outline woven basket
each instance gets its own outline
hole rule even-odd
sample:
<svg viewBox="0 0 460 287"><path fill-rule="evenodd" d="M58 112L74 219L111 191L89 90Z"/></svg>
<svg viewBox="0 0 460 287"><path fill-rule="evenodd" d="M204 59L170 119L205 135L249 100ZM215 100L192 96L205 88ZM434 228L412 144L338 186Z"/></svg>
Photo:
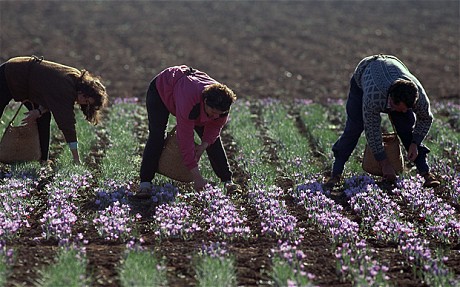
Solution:
<svg viewBox="0 0 460 287"><path fill-rule="evenodd" d="M37 161L40 160L41 154L38 129L36 122L30 124L18 126L13 126L13 122L22 106L21 105L12 120L7 126L0 142L0 162L9 164L17 162Z"/></svg>
<svg viewBox="0 0 460 287"><path fill-rule="evenodd" d="M176 128L174 127L168 134L165 140L164 148L160 157L158 168L158 173L168 177L175 180L183 182L193 182L193 177L189 169L184 165L182 155L180 151L176 135Z"/></svg>
<svg viewBox="0 0 460 287"><path fill-rule="evenodd" d="M401 173L404 168L404 162L400 146L400 142L398 137L397 137L396 133L384 133L382 135L385 152L392 166L397 174ZM366 144L363 157L362 166L363 170L371 174L379 176L383 175L379 162L375 159L373 154L368 144Z"/></svg>

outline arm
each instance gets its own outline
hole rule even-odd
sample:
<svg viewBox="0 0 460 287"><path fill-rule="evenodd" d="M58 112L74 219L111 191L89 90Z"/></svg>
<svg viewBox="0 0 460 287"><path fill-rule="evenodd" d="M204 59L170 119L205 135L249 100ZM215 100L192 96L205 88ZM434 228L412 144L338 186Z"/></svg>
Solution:
<svg viewBox="0 0 460 287"><path fill-rule="evenodd" d="M381 120L380 111L383 110L379 103L368 99L367 97L363 97L363 120L365 133L368 144L375 158L379 163L382 170L383 177L390 181L396 181L396 173L389 160L388 159L383 146L383 141L381 131ZM385 104L384 100L380 104L386 105Z"/></svg>
<svg viewBox="0 0 460 287"><path fill-rule="evenodd" d="M209 145L213 144L220 135L221 131L223 127L226 123L228 119L228 116L226 116L206 123L203 134L203 142L205 142Z"/></svg>
<svg viewBox="0 0 460 287"><path fill-rule="evenodd" d="M381 161L387 158L383 145L383 141L381 131L381 121L380 110L376 107L370 103L367 103L363 98L363 122L366 139L369 146L374 156L377 161Z"/></svg>
<svg viewBox="0 0 460 287"><path fill-rule="evenodd" d="M200 170L198 166L198 162L199 158L197 153L195 149L194 134L194 122L184 119L179 116L177 119L177 134L176 134L180 151L182 155L184 161L184 165L189 169L191 173L193 178L194 186L195 190L199 190L203 189L207 182L202 176ZM199 147L201 149L206 147L206 144ZM200 157L204 150L204 148L201 152Z"/></svg>
<svg viewBox="0 0 460 287"><path fill-rule="evenodd" d="M433 121L433 116L431 112L429 100L423 88L419 87L419 99L415 105L413 110L416 115L416 121L413 133L413 141L416 145L420 145L423 140L424 140L430 129Z"/></svg>
<svg viewBox="0 0 460 287"><path fill-rule="evenodd" d="M72 154L73 160L75 164L80 164L80 160L78 150L78 143L76 142L71 142L69 143L68 143L70 150Z"/></svg>
<svg viewBox="0 0 460 287"><path fill-rule="evenodd" d="M413 162L417 157L418 155L418 151L417 144L414 142L412 142L409 147L408 152L408 160Z"/></svg>
<svg viewBox="0 0 460 287"><path fill-rule="evenodd" d="M203 189L207 183L207 182L202 176L198 167L198 166L194 168L191 171L194 183L194 189L198 191Z"/></svg>
<svg viewBox="0 0 460 287"><path fill-rule="evenodd" d="M37 120L39 118L46 112L49 110L40 105L37 109L34 109L24 113L25 117L22 121L21 124L30 124Z"/></svg>
<svg viewBox="0 0 460 287"><path fill-rule="evenodd" d="M183 160L185 166L190 170L194 169L198 165L195 159L195 153L194 130L194 123L188 120L181 118L179 115L177 118L177 129L176 134L179 147Z"/></svg>
<svg viewBox="0 0 460 287"><path fill-rule="evenodd" d="M223 126L227 121L227 117L223 117L212 121L206 124L204 128L204 131L201 144L196 146L195 151L195 160L198 162L201 156L206 149L212 144L213 144L220 135L221 130Z"/></svg>
<svg viewBox="0 0 460 287"><path fill-rule="evenodd" d="M413 110L416 115L416 121L414 129L412 136L412 142L408 150L408 160L413 161L418 157L418 147L425 138L431 127L433 120L433 116L430 107L430 103L425 91L417 79L412 79L416 84L418 88L419 98L415 105Z"/></svg>
<svg viewBox="0 0 460 287"><path fill-rule="evenodd" d="M394 182L396 179L396 173L388 158L384 158L386 159L379 161L380 166L382 170L383 178L384 178L389 181Z"/></svg>
<svg viewBox="0 0 460 287"><path fill-rule="evenodd" d="M72 154L73 160L75 164L80 164L80 160L78 150L78 143L76 129L76 124L75 115L73 109L73 105L68 109L63 109L62 107L55 112L53 110L53 115L56 123L59 128L62 132Z"/></svg>
<svg viewBox="0 0 460 287"><path fill-rule="evenodd" d="M43 106L41 105L40 105L37 110L38 110L38 111L40 115L40 118L44 113L49 112L49 110Z"/></svg>
<svg viewBox="0 0 460 287"><path fill-rule="evenodd" d="M200 159L205 150L209 147L209 144L207 142L203 141L202 142L200 145L196 145L195 150L195 161L198 162L199 162Z"/></svg>
<svg viewBox="0 0 460 287"><path fill-rule="evenodd" d="M203 189L207 182L201 174L198 164L199 159L203 152L207 147L206 142L199 146L195 147L194 136L194 127L193 123L188 123L188 121L183 122L178 120L177 129L177 137L180 150L182 154L185 166L190 169L193 179L194 185L194 189L198 191L199 190Z"/></svg>

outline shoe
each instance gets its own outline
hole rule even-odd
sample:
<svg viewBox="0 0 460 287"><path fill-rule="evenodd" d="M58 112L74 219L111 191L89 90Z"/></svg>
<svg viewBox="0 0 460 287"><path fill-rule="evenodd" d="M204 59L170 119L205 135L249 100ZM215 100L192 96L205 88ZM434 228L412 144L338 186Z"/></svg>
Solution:
<svg viewBox="0 0 460 287"><path fill-rule="evenodd" d="M335 186L341 181L341 175L339 174L337 175L333 175L328 179L326 183L323 184L323 189L328 190L332 189Z"/></svg>
<svg viewBox="0 0 460 287"><path fill-rule="evenodd" d="M142 199L148 199L152 197L152 192L149 190L144 189L140 189L134 196L135 198Z"/></svg>
<svg viewBox="0 0 460 287"><path fill-rule="evenodd" d="M152 184L149 182L141 182L139 186L139 188L138 192L133 196L139 199L148 199L153 196L152 189Z"/></svg>
<svg viewBox="0 0 460 287"><path fill-rule="evenodd" d="M40 165L43 166L48 167L52 165L53 165L53 161L48 159L49 160L40 160Z"/></svg>
<svg viewBox="0 0 460 287"><path fill-rule="evenodd" d="M233 181L227 181L225 182L224 183L224 187L228 195L229 194L234 194L241 191L241 186L237 184L232 182Z"/></svg>
<svg viewBox="0 0 460 287"><path fill-rule="evenodd" d="M427 187L431 188L436 187L440 185L440 181L436 179L434 175L432 173L428 172L422 175L425 180L423 187Z"/></svg>

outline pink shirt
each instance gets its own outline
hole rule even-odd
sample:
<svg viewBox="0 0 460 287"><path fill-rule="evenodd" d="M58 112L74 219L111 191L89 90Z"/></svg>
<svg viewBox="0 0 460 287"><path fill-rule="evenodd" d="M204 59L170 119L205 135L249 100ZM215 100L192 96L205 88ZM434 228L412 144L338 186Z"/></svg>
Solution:
<svg viewBox="0 0 460 287"><path fill-rule="evenodd" d="M156 87L163 102L170 113L176 116L177 124L177 136L179 147L183 157L185 166L192 169L198 166L195 159L194 126L204 126L204 131L202 141L210 144L214 143L217 138L220 134L222 127L227 123L227 116L214 119L208 117L204 110L204 105L202 92L206 86L217 83L219 83L205 73L197 70L191 75L187 75L186 72L190 67L183 65L168 68L159 73L156 78ZM192 110L199 103L199 114L197 118L192 118L190 114Z"/></svg>

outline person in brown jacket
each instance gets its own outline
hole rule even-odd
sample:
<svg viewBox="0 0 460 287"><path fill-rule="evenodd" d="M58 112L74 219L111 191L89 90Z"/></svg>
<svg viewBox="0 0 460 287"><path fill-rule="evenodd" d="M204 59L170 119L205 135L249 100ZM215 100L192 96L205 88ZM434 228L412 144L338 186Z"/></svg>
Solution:
<svg viewBox="0 0 460 287"><path fill-rule="evenodd" d="M100 121L100 110L107 105L108 97L106 90L99 77L95 77L87 71L78 69L33 56L31 57L18 57L12 58L0 65L0 118L10 101L22 102L29 109L22 123L37 121L40 143L42 161L47 161L49 156L50 131L51 113L58 127L62 132L72 153L73 159L76 164L80 163L75 123L74 103L78 103L87 120L94 125Z"/></svg>

